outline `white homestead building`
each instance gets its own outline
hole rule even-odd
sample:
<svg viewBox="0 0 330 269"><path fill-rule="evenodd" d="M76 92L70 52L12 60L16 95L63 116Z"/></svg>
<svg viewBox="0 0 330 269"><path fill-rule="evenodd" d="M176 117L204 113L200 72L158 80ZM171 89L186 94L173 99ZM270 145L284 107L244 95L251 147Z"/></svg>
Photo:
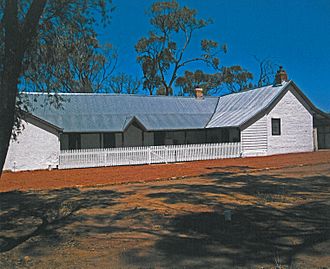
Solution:
<svg viewBox="0 0 330 269"><path fill-rule="evenodd" d="M120 95L108 94L61 94L62 105L58 110L47 104L48 94L26 93L26 97L35 108L24 117L24 128L17 141L11 142L5 164L5 170L17 171L56 168L67 168L135 164L169 162L234 157L263 156L276 154L313 151L319 148L330 148L330 116L316 108L292 81L287 81L287 75L281 68L276 75L276 83L273 85L218 97L204 97L199 89L196 97Z"/></svg>

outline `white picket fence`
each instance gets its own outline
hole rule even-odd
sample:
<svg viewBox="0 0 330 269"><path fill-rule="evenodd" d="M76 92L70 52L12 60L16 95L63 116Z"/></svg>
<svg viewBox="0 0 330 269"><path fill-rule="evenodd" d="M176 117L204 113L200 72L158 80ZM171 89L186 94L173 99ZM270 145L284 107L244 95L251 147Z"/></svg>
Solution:
<svg viewBox="0 0 330 269"><path fill-rule="evenodd" d="M185 145L150 146L138 147L110 148L106 149L93 149L71 150L61 150L59 157L59 169L78 168L125 165L149 164L162 163L179 162L199 160L204 160L230 158L241 157L241 143L236 142L234 143L197 144Z"/></svg>

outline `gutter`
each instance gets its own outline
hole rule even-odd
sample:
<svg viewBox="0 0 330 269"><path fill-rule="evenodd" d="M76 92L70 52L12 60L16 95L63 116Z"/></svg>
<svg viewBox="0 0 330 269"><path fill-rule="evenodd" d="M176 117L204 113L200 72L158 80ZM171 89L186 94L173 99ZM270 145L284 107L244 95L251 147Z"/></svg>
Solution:
<svg viewBox="0 0 330 269"><path fill-rule="evenodd" d="M63 128L60 127L46 121L36 116L31 113L23 111L24 117L27 121L28 118L31 118L41 123L54 129L59 132L63 132Z"/></svg>

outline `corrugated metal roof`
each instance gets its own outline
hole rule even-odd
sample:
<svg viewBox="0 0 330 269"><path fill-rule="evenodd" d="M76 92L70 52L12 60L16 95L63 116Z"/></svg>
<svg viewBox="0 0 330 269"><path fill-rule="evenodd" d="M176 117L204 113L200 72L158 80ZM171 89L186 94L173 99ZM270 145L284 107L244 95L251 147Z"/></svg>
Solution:
<svg viewBox="0 0 330 269"><path fill-rule="evenodd" d="M214 114L209 122L205 128L232 127L236 127L240 126L253 117L261 111L268 107L281 92L285 89L289 82L285 82L281 85L276 87L272 86L268 86L244 92L237 93L224 96L220 97L216 110Z"/></svg>
<svg viewBox="0 0 330 269"><path fill-rule="evenodd" d="M43 94L38 95L34 94L27 94L32 103L34 104L32 114L56 126L62 127L64 132L119 132L124 130L132 119L134 117L148 130L200 129L204 128L214 112L218 99L217 97L209 97L202 100L189 97L175 97L127 95L99 94L61 94L64 101L61 109L56 109L48 105L40 106L46 103L47 95ZM34 98L37 102L32 102Z"/></svg>
<svg viewBox="0 0 330 269"><path fill-rule="evenodd" d="M195 129L225 127L238 127L264 109L281 93L288 83L288 82L278 87L269 86L248 91L219 97L207 97L203 99L198 99L191 97L175 97L153 96L125 95L103 94L61 94L64 101L61 108L57 109L47 104L48 95L44 94L26 93L26 94L33 106L32 114L37 117L63 129L64 132L120 132L124 130L131 121L135 118L143 125L145 129L151 131L162 130Z"/></svg>

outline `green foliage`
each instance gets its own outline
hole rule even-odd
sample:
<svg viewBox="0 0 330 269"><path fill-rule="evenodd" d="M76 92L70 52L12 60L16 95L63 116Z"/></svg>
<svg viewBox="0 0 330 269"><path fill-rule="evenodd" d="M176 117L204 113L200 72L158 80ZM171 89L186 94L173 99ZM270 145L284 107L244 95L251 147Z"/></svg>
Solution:
<svg viewBox="0 0 330 269"><path fill-rule="evenodd" d="M101 46L98 41L94 26L100 23L106 24L110 21L109 12L113 10L111 0L59 0L55 1L47 1L45 8L39 23L36 36L34 36L29 46L25 50L19 88L24 91L57 92L94 92L99 90L107 80L111 74L116 63L116 54L111 45L107 45ZM25 23L24 19L29 8L35 0L22 0L18 2L18 23L20 28ZM4 55L4 51L0 44L0 60ZM3 35L3 31L3 25L0 25L0 31ZM1 6L4 6L4 0L1 0ZM1 18L4 15L0 13ZM101 18L99 21L95 18ZM0 39L3 40L2 34Z"/></svg>
<svg viewBox="0 0 330 269"><path fill-rule="evenodd" d="M219 94L222 90L226 90L232 92L237 92L251 88L253 86L251 82L252 78L252 74L239 66L232 66L230 67L223 67L217 72L212 74L208 74L200 70L194 71L196 72L185 71L183 76L177 77L175 85L181 89L181 94L194 95L194 89L199 87L203 88L203 95L214 95Z"/></svg>
<svg viewBox="0 0 330 269"><path fill-rule="evenodd" d="M203 94L206 95L212 94L212 90L214 90L218 88L221 84L221 74L219 73L213 74L209 74L205 73L201 70L198 70L194 72L189 71L185 71L183 76L178 77L176 81L176 86L180 87L181 91L181 92L180 96L182 94L194 95L194 89L199 87L204 89L203 90Z"/></svg>
<svg viewBox="0 0 330 269"><path fill-rule="evenodd" d="M220 62L216 56L222 51L225 51L225 46L220 47L216 41L208 40L202 40L199 54L195 57L191 58L185 58L186 50L191 43L193 35L196 31L205 27L211 23L211 20L197 19L197 11L184 6L180 6L177 1L173 0L174 1L156 2L151 6L149 13L151 17L150 21L152 29L147 37L142 37L135 46L136 52L138 53L137 62L141 65L144 78L143 84L143 88L153 94L157 89L158 93L163 93L167 95L173 94L173 87L180 71L185 66L190 63L197 62L201 62L207 65L217 68Z"/></svg>
<svg viewBox="0 0 330 269"><path fill-rule="evenodd" d="M11 1L7 0L0 0L0 86L4 92L11 92L15 90L26 91L48 92L56 93L49 96L49 104L58 107L62 101L57 92L94 92L105 86L115 66L117 57L115 52L109 44L101 46L97 40L97 36L94 27L99 24L106 24L111 20L109 15L113 8L111 0L58 0L54 1L28 0ZM22 109L28 111L32 109L32 105L15 93L16 97L14 136L19 132L22 113ZM5 85L4 76L4 70L12 67L19 68L18 78L13 72L10 79L19 81L17 87L10 89L5 89L1 85ZM11 67L5 67L5 61L8 57L12 57ZM41 8L41 16L37 15L36 8ZM8 48L8 44L12 44L12 48ZM12 26L7 22L13 22ZM9 8L5 8L7 3Z"/></svg>
<svg viewBox="0 0 330 269"><path fill-rule="evenodd" d="M184 6L180 6L177 1L173 0L174 1L156 2L151 6L149 13L151 17L150 22L152 29L147 37L142 37L135 46L136 52L138 53L137 60L142 67L143 77L143 88L151 94L157 93L158 94L170 95L174 94L173 86L179 87L182 91L178 94L188 94L192 95L195 87L203 87L205 94L216 94L225 88L232 92L236 92L240 90L248 88L253 75L239 66L224 67L220 65L219 54L227 52L227 44L220 45L216 40L202 39L200 42L200 49L191 57L187 57L186 52L192 42L195 42L194 36L196 32L213 22L209 19L198 19L196 10ZM199 63L208 70L214 70L212 74L205 73L201 70L191 71L187 68L190 63Z"/></svg>
<svg viewBox="0 0 330 269"><path fill-rule="evenodd" d="M240 66L231 66L229 67L224 67L221 69L223 78L223 81L225 88L231 92L237 92L253 88L253 85L251 81L253 78L253 74L244 69Z"/></svg>

